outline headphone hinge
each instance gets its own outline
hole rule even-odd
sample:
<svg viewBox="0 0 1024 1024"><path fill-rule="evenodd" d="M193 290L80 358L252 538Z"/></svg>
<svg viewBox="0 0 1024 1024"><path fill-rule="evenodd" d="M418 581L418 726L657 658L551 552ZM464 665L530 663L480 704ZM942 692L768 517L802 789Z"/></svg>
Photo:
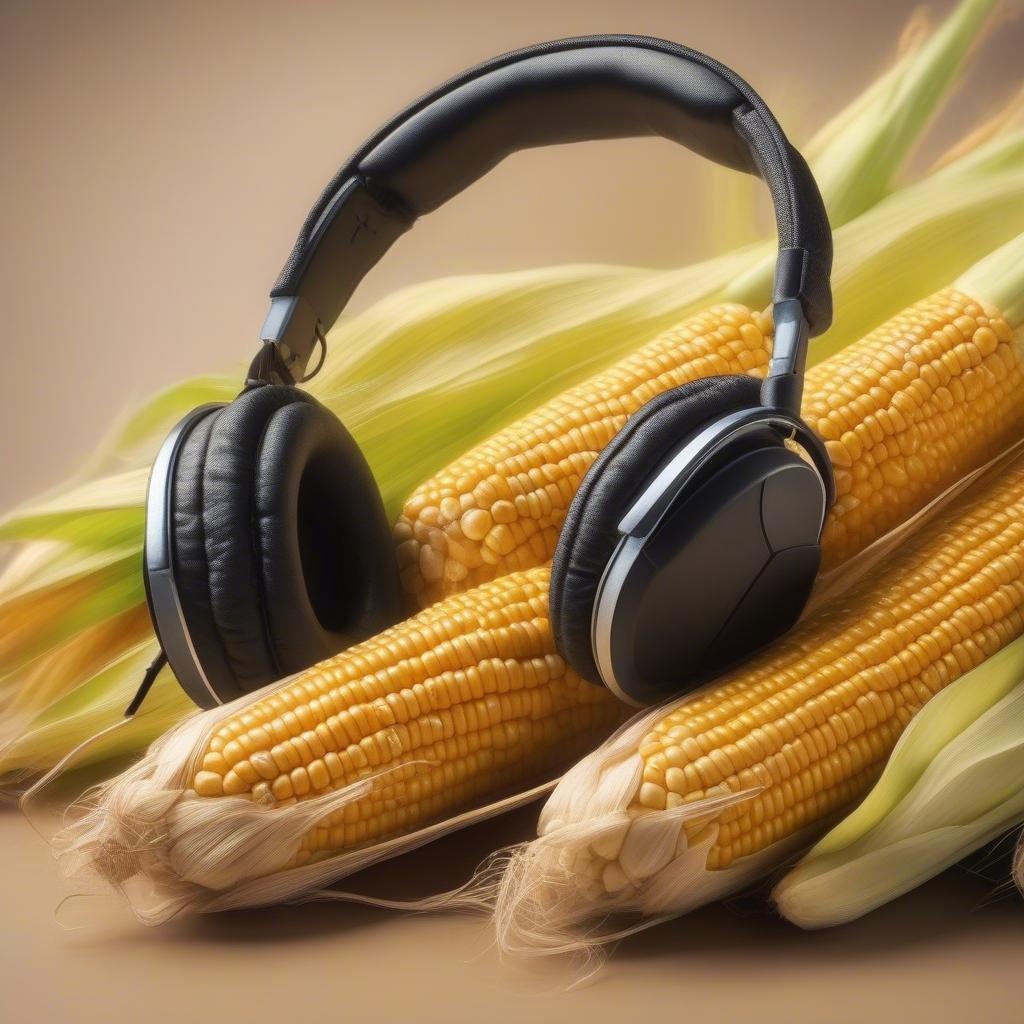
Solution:
<svg viewBox="0 0 1024 1024"><path fill-rule="evenodd" d="M774 332L772 352L768 374L762 386L761 395L762 405L799 418L802 397L805 365L809 338L809 327L799 300L794 297L774 302L773 310Z"/></svg>
<svg viewBox="0 0 1024 1024"><path fill-rule="evenodd" d="M305 377L308 364L316 348L323 340L323 331L317 311L302 295L274 296L260 333L263 343L273 345L276 355L274 361L286 370L291 379L288 383L293 383Z"/></svg>
<svg viewBox="0 0 1024 1024"><path fill-rule="evenodd" d="M280 343L265 341L251 363L246 375L243 393L257 387L270 384L285 385L292 385L296 383L280 350Z"/></svg>

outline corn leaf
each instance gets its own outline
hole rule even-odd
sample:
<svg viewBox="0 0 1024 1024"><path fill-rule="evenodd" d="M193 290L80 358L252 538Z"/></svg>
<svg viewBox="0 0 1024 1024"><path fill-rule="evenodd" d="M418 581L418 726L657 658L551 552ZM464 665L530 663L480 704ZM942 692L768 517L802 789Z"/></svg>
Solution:
<svg viewBox="0 0 1024 1024"><path fill-rule="evenodd" d="M934 34L920 48L903 59L857 102L847 130L839 136L826 130L823 144L812 141L807 154L820 187L830 198L829 212L835 223L844 224L879 202L893 187L896 175L917 143L963 65L966 56L994 11L995 0L963 0Z"/></svg>
<svg viewBox="0 0 1024 1024"><path fill-rule="evenodd" d="M805 928L824 927L855 919L917 886L1024 819L1024 683L1024 641L1022 637L932 699L912 721L890 758L883 775L863 803L815 846L775 888L772 896L782 915Z"/></svg>

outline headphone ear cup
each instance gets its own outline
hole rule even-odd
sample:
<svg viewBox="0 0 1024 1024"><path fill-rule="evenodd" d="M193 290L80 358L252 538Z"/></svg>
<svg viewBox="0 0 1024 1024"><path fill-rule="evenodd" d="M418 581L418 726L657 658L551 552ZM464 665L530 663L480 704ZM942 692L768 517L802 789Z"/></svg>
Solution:
<svg viewBox="0 0 1024 1024"><path fill-rule="evenodd" d="M728 413L760 405L760 381L752 377L729 375L695 380L659 395L631 416L590 467L569 507L552 562L549 601L552 629L559 652L583 678L600 685L601 677L593 655L591 625L600 580L619 541L618 524L660 464L688 437L702 426Z"/></svg>
<svg viewBox="0 0 1024 1024"><path fill-rule="evenodd" d="M385 510L373 477L357 445L336 416L306 393L292 387L265 385L246 393L199 424L186 443L174 474L175 575L184 618L208 681L220 700L229 700L310 665L397 621L402 615L397 569Z"/></svg>

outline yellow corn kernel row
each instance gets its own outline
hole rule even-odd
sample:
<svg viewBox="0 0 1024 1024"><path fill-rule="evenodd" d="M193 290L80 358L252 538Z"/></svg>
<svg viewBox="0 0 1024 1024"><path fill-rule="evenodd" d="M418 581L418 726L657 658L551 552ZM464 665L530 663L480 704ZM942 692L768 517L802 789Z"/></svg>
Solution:
<svg viewBox="0 0 1024 1024"><path fill-rule="evenodd" d="M370 776L381 775L371 792L318 823L306 837L295 862L409 831L465 807L475 797L496 794L570 764L624 718L627 712L608 692L583 682L554 651L548 620L546 570L510 575L464 595L457 595L311 669L226 720L211 735L192 782L198 796L243 795L268 806L281 805L336 790Z"/></svg>
<svg viewBox="0 0 1024 1024"><path fill-rule="evenodd" d="M875 540L997 452L1024 426L1024 359L999 311L950 288L918 303L807 373L802 414L825 441L836 470L837 498L824 533L823 567L832 568ZM494 436L418 488L407 502L394 530L404 589L418 607L511 570L541 564L553 556L560 525L584 473L629 415L658 393L701 376L738 372L764 373L770 341L763 320L738 306L712 308Z"/></svg>
<svg viewBox="0 0 1024 1024"><path fill-rule="evenodd" d="M738 305L718 305L692 317L605 371L572 388L471 450L415 490L406 503L393 531L404 588L416 608L510 572L542 564L552 556L565 512L593 459L633 413L657 394L698 378L727 374L765 374L770 348L767 319Z"/></svg>
<svg viewBox="0 0 1024 1024"><path fill-rule="evenodd" d="M903 729L928 698L1024 633L1024 470L1017 465L955 504L911 540L899 556L876 567L834 605L820 610L753 662L727 675L663 716L639 745L644 775L629 812L634 818L711 796L763 787L757 795L724 811L717 820L706 867L723 870L739 858L755 854L809 826L824 829L830 817L863 795L876 779ZM633 881L612 854L602 866L606 888L619 889ZM707 821L685 824L679 843L691 845L709 835Z"/></svg>
<svg viewBox="0 0 1024 1024"><path fill-rule="evenodd" d="M824 530L823 568L833 568L890 530L955 482L1002 451L1024 426L1024 358L1008 324L997 310L949 288L905 310L856 343L808 371L802 413L809 425L824 439L835 470L837 498Z"/></svg>

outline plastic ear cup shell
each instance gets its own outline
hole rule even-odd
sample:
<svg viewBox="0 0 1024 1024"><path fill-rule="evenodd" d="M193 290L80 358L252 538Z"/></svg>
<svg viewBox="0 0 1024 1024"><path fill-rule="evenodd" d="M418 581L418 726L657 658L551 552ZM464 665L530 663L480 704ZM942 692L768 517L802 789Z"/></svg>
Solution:
<svg viewBox="0 0 1024 1024"><path fill-rule="evenodd" d="M596 660L605 684L633 704L651 704L692 688L784 633L796 622L811 591L820 561L820 536L825 507L825 491L817 471L778 442L719 460L719 467L694 488L685 490L649 535L622 537L603 577L596 602L592 636Z"/></svg>
<svg viewBox="0 0 1024 1024"><path fill-rule="evenodd" d="M687 438L729 414L758 407L761 382L751 377L729 375L700 379L658 395L631 416L590 467L570 505L552 563L549 605L554 638L561 654L582 677L600 686L601 677L592 652L591 626L599 584L619 540L619 524L637 498L647 490L659 466L673 455Z"/></svg>

